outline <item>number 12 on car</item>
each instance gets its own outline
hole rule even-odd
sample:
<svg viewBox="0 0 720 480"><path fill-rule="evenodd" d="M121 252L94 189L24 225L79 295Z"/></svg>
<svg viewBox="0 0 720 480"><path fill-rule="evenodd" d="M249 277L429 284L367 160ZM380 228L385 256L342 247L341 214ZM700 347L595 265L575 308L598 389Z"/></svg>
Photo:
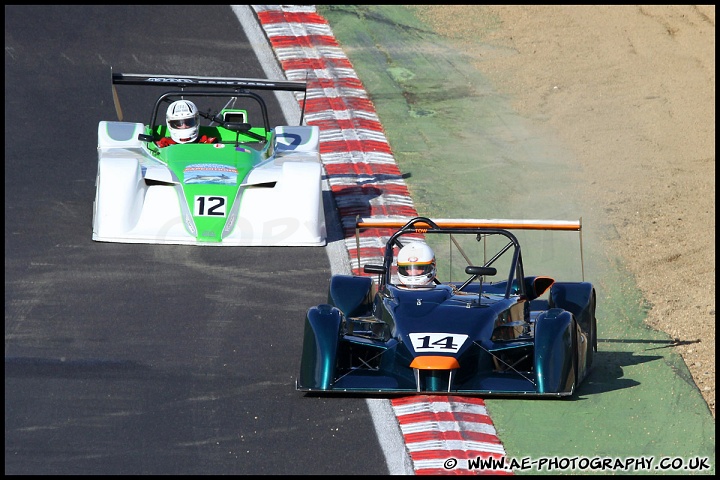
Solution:
<svg viewBox="0 0 720 480"><path fill-rule="evenodd" d="M221 196L216 196L196 195L194 202L194 216L218 216L222 217L226 216L227 197Z"/></svg>

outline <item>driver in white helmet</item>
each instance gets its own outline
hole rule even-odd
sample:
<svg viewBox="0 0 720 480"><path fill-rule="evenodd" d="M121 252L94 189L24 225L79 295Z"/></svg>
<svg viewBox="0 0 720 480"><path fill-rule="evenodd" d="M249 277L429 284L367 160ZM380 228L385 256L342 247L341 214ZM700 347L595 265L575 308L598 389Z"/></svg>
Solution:
<svg viewBox="0 0 720 480"><path fill-rule="evenodd" d="M436 273L436 262L434 252L427 244L419 242L414 242L406 245L399 250L397 259L398 271L398 277L402 286L409 288L425 288L434 287L434 281Z"/></svg>
<svg viewBox="0 0 720 480"><path fill-rule="evenodd" d="M198 110L196 106L192 101L186 100L179 100L174 102L168 107L166 115L167 128L170 133L170 137L165 137L156 142L158 146L162 148L173 144L194 143L214 143L217 138L204 135L199 138L199 121Z"/></svg>

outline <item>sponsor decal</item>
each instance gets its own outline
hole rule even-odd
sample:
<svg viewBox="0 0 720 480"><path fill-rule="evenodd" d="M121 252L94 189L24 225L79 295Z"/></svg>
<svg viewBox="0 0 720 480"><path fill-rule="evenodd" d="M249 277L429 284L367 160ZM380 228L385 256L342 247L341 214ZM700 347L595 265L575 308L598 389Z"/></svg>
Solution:
<svg viewBox="0 0 720 480"><path fill-rule="evenodd" d="M165 82L186 83L194 83L192 79L174 78L149 77L146 81L153 82Z"/></svg>
<svg viewBox="0 0 720 480"><path fill-rule="evenodd" d="M231 166L219 164L193 164L188 166L184 170L184 183L189 184L210 184L233 185L237 185L238 172L236 168Z"/></svg>

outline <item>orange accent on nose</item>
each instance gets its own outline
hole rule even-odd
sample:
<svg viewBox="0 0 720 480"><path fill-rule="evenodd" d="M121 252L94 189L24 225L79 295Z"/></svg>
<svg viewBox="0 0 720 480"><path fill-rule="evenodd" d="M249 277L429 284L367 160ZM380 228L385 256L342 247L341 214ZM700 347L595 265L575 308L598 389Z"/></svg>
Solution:
<svg viewBox="0 0 720 480"><path fill-rule="evenodd" d="M417 356L412 362L410 366L413 368L425 370L447 370L458 369L460 366L456 358L444 356Z"/></svg>

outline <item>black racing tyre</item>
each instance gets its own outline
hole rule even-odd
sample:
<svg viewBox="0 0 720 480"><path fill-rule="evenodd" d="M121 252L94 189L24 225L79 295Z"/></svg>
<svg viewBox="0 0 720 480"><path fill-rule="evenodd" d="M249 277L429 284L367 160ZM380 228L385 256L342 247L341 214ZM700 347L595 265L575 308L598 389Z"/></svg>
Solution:
<svg viewBox="0 0 720 480"><path fill-rule="evenodd" d="M573 382L570 394L570 397L573 397L578 386L579 382L578 367L579 369L579 358L578 335L579 328L576 320L573 316L572 327L572 358Z"/></svg>
<svg viewBox="0 0 720 480"><path fill-rule="evenodd" d="M594 290L593 293L590 308L591 317L589 329L588 347L587 354L586 364L588 369L592 365L597 348L597 329L595 312L596 308L596 296Z"/></svg>

